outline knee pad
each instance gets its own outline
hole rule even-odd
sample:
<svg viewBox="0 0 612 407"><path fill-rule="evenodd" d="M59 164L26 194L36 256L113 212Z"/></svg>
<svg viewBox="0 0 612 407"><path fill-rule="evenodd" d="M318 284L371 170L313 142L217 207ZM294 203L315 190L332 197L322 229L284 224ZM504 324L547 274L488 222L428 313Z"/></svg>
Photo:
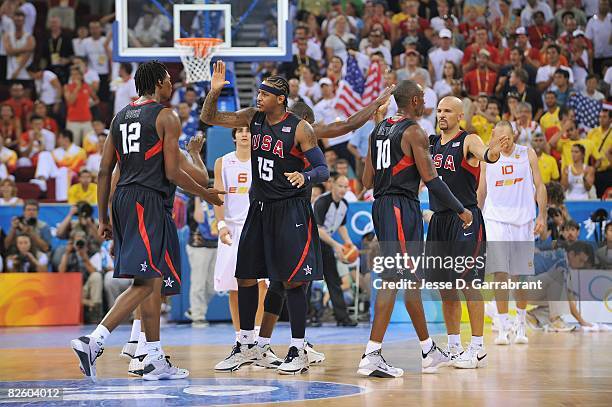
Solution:
<svg viewBox="0 0 612 407"><path fill-rule="evenodd" d="M264 311L271 314L279 316L282 309L285 297L285 290L281 282L270 282L264 301Z"/></svg>

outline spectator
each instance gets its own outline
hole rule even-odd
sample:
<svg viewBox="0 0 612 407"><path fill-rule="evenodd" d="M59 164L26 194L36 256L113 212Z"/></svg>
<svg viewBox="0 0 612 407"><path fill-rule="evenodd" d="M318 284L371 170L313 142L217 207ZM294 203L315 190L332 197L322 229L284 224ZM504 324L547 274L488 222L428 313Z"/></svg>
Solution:
<svg viewBox="0 0 612 407"><path fill-rule="evenodd" d="M423 90L424 94L424 108L423 112L422 117L428 121L430 126L435 130L430 133L426 134L435 134L436 116L436 111L438 99L436 94L426 82L426 78L423 72L418 72L414 74L413 79L416 83L420 85Z"/></svg>
<svg viewBox="0 0 612 407"><path fill-rule="evenodd" d="M553 77L553 91L555 92L556 96L557 103L561 106L565 106L568 100L570 95L573 91L570 85L569 81L570 75L568 71L563 69L557 69Z"/></svg>
<svg viewBox="0 0 612 407"><path fill-rule="evenodd" d="M186 249L191 270L191 285L189 294L190 306L185 315L191 320L194 327L202 327L209 326L206 317L208 305L214 294L214 270L216 259L218 240L218 233L212 204L201 201L199 197L192 198L188 207L189 219L190 238Z"/></svg>
<svg viewBox="0 0 612 407"><path fill-rule="evenodd" d="M294 55L298 54L298 42L302 39L307 39L307 45L306 56L307 56L317 62L321 61L323 56L322 57L321 45L316 37L308 37L308 28L302 25L298 25L295 30L294 35L292 49L292 54Z"/></svg>
<svg viewBox="0 0 612 407"><path fill-rule="evenodd" d="M70 70L70 76L71 82L64 86L64 95L67 107L66 128L71 131L76 145L81 147L83 137L93 130L91 122L93 117L90 107L90 101L92 100L97 103L97 97L88 84L84 82L83 72L77 66L72 66Z"/></svg>
<svg viewBox="0 0 612 407"><path fill-rule="evenodd" d="M531 43L531 46L537 49L541 49L544 37L553 37L553 30L551 26L546 23L544 12L538 10L533 13L533 24L530 24L527 29L530 43Z"/></svg>
<svg viewBox="0 0 612 407"><path fill-rule="evenodd" d="M393 46L391 52L393 59L393 66L396 67L403 65L401 58L407 49L411 48L415 49L424 57L427 55L432 45L431 41L421 32L419 30L419 26L417 20L411 17L407 19L406 34L402 37L393 43Z"/></svg>
<svg viewBox="0 0 612 407"><path fill-rule="evenodd" d="M300 74L299 94L300 96L309 98L314 102L312 103L316 103L322 98L321 90L320 86L318 82L314 80L314 73L317 71L313 71L310 67L306 65L302 65L300 68L301 76Z"/></svg>
<svg viewBox="0 0 612 407"><path fill-rule="evenodd" d="M327 68L327 77L330 78L334 85L337 85L340 79L341 79L345 76L344 63L342 59L338 56L334 56L329 64Z"/></svg>
<svg viewBox="0 0 612 407"><path fill-rule="evenodd" d="M533 66L525 62L525 56L521 49L517 47L510 48L509 57L510 64L506 65L500 69L498 76L498 84L496 88L496 93L499 99L503 101L503 96L510 91L509 77L512 71L517 70L524 70L528 73L528 78L526 82L529 86L535 86L535 81L537 73L537 69Z"/></svg>
<svg viewBox="0 0 612 407"><path fill-rule="evenodd" d="M537 122L533 120L532 105L526 102L520 102L518 106L518 120L512 122L512 126L515 133L515 142L520 145L528 146L530 145L535 134L541 134L542 132L540 127Z"/></svg>
<svg viewBox="0 0 612 407"><path fill-rule="evenodd" d="M149 47L156 48L162 43L163 32L160 25L154 23L154 14L149 10L145 10L143 14L139 18L133 31L131 38L134 42L134 46L139 47Z"/></svg>
<svg viewBox="0 0 612 407"><path fill-rule="evenodd" d="M550 155L546 152L551 150L546 141L546 139L542 133L535 133L532 139L531 144L538 157L538 165L543 183L548 184L552 181L558 181L560 176L557 161Z"/></svg>
<svg viewBox="0 0 612 407"><path fill-rule="evenodd" d="M86 202L92 205L97 205L97 185L93 182L91 173L86 169L81 169L79 173L79 182L70 187L68 193L68 203L72 205L76 204L79 202Z"/></svg>
<svg viewBox="0 0 612 407"><path fill-rule="evenodd" d="M111 89L114 93L114 116L122 109L130 103L138 98L138 95L136 91L135 82L132 76L132 65L129 63L121 63L119 70L119 77L111 83Z"/></svg>
<svg viewBox="0 0 612 407"><path fill-rule="evenodd" d="M576 222L571 219L564 223L562 230L561 240L564 241L562 245L563 247L567 247L572 244L577 242L580 234L580 225Z"/></svg>
<svg viewBox="0 0 612 407"><path fill-rule="evenodd" d="M57 19L61 23L61 27L71 32L73 32L75 28L75 7L69 5L69 1L60 1L58 4L50 8L47 14L47 22L46 24L47 28L51 29L53 19Z"/></svg>
<svg viewBox="0 0 612 407"><path fill-rule="evenodd" d="M362 51L366 56L371 57L374 53L379 52L383 55L385 62L388 66L392 66L392 58L389 46L384 46L383 41L385 40L383 31L381 30L373 29L368 36L368 44Z"/></svg>
<svg viewBox="0 0 612 407"><path fill-rule="evenodd" d="M435 82L433 89L436 93L438 99L442 99L442 98L451 94L452 92L451 81L454 79L458 79L458 69L456 65L451 61L447 61L444 64L443 77L439 80Z"/></svg>
<svg viewBox="0 0 612 407"><path fill-rule="evenodd" d="M72 43L74 52L74 55L79 56L85 56L86 52L85 48L86 46L86 39L89 38L89 31L87 26L82 25L77 27L76 33L76 37L72 39Z"/></svg>
<svg viewBox="0 0 612 407"><path fill-rule="evenodd" d="M17 254L7 256L7 272L13 273L22 272L43 272L47 271L48 257L42 252L35 249L32 244L31 237L27 234L18 234L16 238L16 244Z"/></svg>
<svg viewBox="0 0 612 407"><path fill-rule="evenodd" d="M84 283L82 289L82 301L84 308L84 319L85 323L92 324L99 323L103 315L102 301L103 287L103 277L101 269L97 269L91 259L99 252L94 248L89 246L87 242L87 236L81 231L77 231L72 233L60 262L58 270L60 273L71 272L78 272L82 274Z"/></svg>
<svg viewBox="0 0 612 407"><path fill-rule="evenodd" d="M599 268L608 270L612 269L612 222L606 223L604 234L605 238L602 246L595 251L595 259L596 263Z"/></svg>
<svg viewBox="0 0 612 407"><path fill-rule="evenodd" d="M288 81L289 87L289 94L287 97L287 101L288 105L286 106L290 109L296 102L302 102L307 104L310 108L314 108L313 102L307 97L303 97L299 95L299 82L297 78L293 78Z"/></svg>
<svg viewBox="0 0 612 407"><path fill-rule="evenodd" d="M597 75L589 74L586 79L586 89L582 91L583 95L597 101L601 101L606 98L602 93L597 90L598 84L599 86L599 81Z"/></svg>
<svg viewBox="0 0 612 407"><path fill-rule="evenodd" d="M86 56L88 60L88 64L89 68L97 72L100 77L100 89L98 93L99 97L103 100L109 100L109 56L104 45L106 38L102 32L102 27L99 21L93 21L89 23L90 36L83 41L84 56Z"/></svg>
<svg viewBox="0 0 612 407"><path fill-rule="evenodd" d="M476 68L466 73L464 77L464 83L469 96L472 98L476 98L479 94L484 94L488 96L493 96L497 77L495 71L489 68L489 62L491 55L486 49L481 49L478 53L477 59L477 64Z"/></svg>
<svg viewBox="0 0 612 407"><path fill-rule="evenodd" d="M561 183L566 192L566 200L589 200L589 194L594 182L594 169L586 164L584 160L585 156L585 149L583 145L579 144L575 144L571 147L572 163L562 168L562 172Z"/></svg>
<svg viewBox="0 0 612 407"><path fill-rule="evenodd" d="M511 0L502 0L498 2L500 14L491 24L491 29L494 41L494 42L500 49L503 47L507 47L509 38L511 33L515 32L520 25L520 17L511 12L510 6Z"/></svg>
<svg viewBox="0 0 612 407"><path fill-rule="evenodd" d="M554 21L556 34L559 35L563 30L563 20L566 13L572 13L575 19L578 26L583 27L587 24L586 16L583 11L575 7L575 0L563 0L563 7L556 12Z"/></svg>
<svg viewBox="0 0 612 407"><path fill-rule="evenodd" d="M98 135L98 142L94 150L88 155L85 167L88 171L90 171L94 179L97 180L98 172L100 167L101 159L101 155L103 148L107 136L105 133Z"/></svg>
<svg viewBox="0 0 612 407"><path fill-rule="evenodd" d="M547 91L545 94L544 99L546 110L540 119L540 125L542 130L545 134L549 131L547 130L555 127L560 128L561 126L559 115L560 109L559 105L557 104L556 93L552 91Z"/></svg>
<svg viewBox="0 0 612 407"><path fill-rule="evenodd" d="M573 157L572 146L576 144L581 144L585 149L585 155L583 158L584 163L589 163L592 156L595 161L595 167L599 166L602 158L593 141L588 139L581 139L576 125L574 120L567 119L563 121L562 127L561 131L551 138L550 141L551 146L561 153L561 166L562 170L573 162Z"/></svg>
<svg viewBox="0 0 612 407"><path fill-rule="evenodd" d="M358 200L355 193L359 193L360 189L359 180L357 180L354 172L349 163L346 159L337 159L334 169L335 173L346 177L348 181L349 188L343 198L350 202L354 202Z"/></svg>
<svg viewBox="0 0 612 407"><path fill-rule="evenodd" d="M536 68L540 66L540 53L539 49L531 46L525 27L520 27L515 30L516 39L515 46L520 49L524 57L524 62Z"/></svg>
<svg viewBox="0 0 612 407"><path fill-rule="evenodd" d="M97 224L93 216L93 209L91 205L85 202L79 202L75 205L72 205L66 217L57 226L56 236L60 239L66 239L70 237L73 232L79 231L85 234L88 245L96 249L98 248L103 241L97 232ZM73 219L76 215L78 219Z"/></svg>
<svg viewBox="0 0 612 407"><path fill-rule="evenodd" d="M33 110L33 101L26 97L23 84L19 83L13 83L10 88L10 98L2 103L4 105L8 105L12 108L15 118L20 121L21 128L20 130L26 127L26 123L28 123ZM4 114L3 119L4 121Z"/></svg>
<svg viewBox="0 0 612 407"><path fill-rule="evenodd" d="M459 32L463 35L467 43L471 44L475 41L478 30L483 27L484 19L480 16L483 14L478 12L480 11L473 5L465 4L462 22L458 27Z"/></svg>
<svg viewBox="0 0 612 407"><path fill-rule="evenodd" d="M510 74L509 84L510 86L509 90L516 92L519 96L519 100L530 105L534 114L534 120L539 121L543 113L542 96L535 88L528 85L528 74L526 70L522 69L514 69Z"/></svg>
<svg viewBox="0 0 612 407"><path fill-rule="evenodd" d="M417 50L413 49L407 49L405 55L405 65L403 68L396 70L397 80L400 81L409 79L413 79L416 74L421 74L425 78L425 82L428 87L431 87L432 85L431 79L428 71L421 67L421 57Z"/></svg>
<svg viewBox="0 0 612 407"><path fill-rule="evenodd" d="M43 221L38 219L39 207L38 201L34 200L26 200L24 206L23 215L18 217L13 217L10 230L4 241L4 247L10 250L16 242L16 236L19 234L24 234L29 236L32 243L32 247L42 252L48 253L50 249L51 234L50 227Z"/></svg>
<svg viewBox="0 0 612 407"><path fill-rule="evenodd" d="M102 149L99 149L99 137L108 135L109 131L106 127L103 121L97 119L92 121L93 131L89 133L84 137L83 142L83 148L88 156L93 153L98 152L102 153ZM96 173L98 171L96 168Z"/></svg>
<svg viewBox="0 0 612 407"><path fill-rule="evenodd" d="M519 99L518 93L514 92L509 92L506 97L507 104L507 108L503 115L504 120L512 122L518 120L519 116L518 111L518 106L520 102Z"/></svg>
<svg viewBox="0 0 612 407"><path fill-rule="evenodd" d="M288 79L299 78L300 74L300 69L304 66L308 67L312 72L316 72L318 69L318 65L316 61L308 56L308 40L305 38L301 38L297 40L296 48L297 46L297 52L293 54L292 61L282 63L279 68L279 73Z"/></svg>
<svg viewBox="0 0 612 407"><path fill-rule="evenodd" d="M612 15L609 11L610 6L608 0L600 0L597 14L590 18L586 26L586 37L593 42L594 53L593 66L594 72L600 75L604 73L603 70L605 61L612 57L612 46L609 41L610 32L612 24Z"/></svg>
<svg viewBox="0 0 612 407"><path fill-rule="evenodd" d="M31 35L33 34L37 18L37 14L36 7L31 3L27 1L23 0L16 0L16 4L19 6L18 11L23 13L25 18L24 27L25 31Z"/></svg>
<svg viewBox="0 0 612 407"><path fill-rule="evenodd" d="M373 8L371 13L364 13L364 27L361 33L362 37L366 37L376 23L381 25L386 36L390 39L392 32L392 23L390 18L385 14L387 7L386 0L376 0L372 3L374 3Z"/></svg>
<svg viewBox="0 0 612 407"><path fill-rule="evenodd" d="M451 41L452 35L449 29L440 30L439 37L439 47L437 48L429 54L429 71L433 80L436 81L442 79L442 68L446 61L451 61L457 66L461 66L461 62L464 56L463 52L458 49L451 46Z"/></svg>
<svg viewBox="0 0 612 407"><path fill-rule="evenodd" d="M392 32L391 37L394 41L408 33L408 21L413 18L418 23L419 31L423 32L430 27L430 22L426 19L420 17L418 13L419 3L417 0L402 0L400 3L401 11L393 16L391 20L392 24ZM441 15L447 14L448 10L448 6L446 6L446 11ZM440 5L438 5L438 10L440 9Z"/></svg>
<svg viewBox="0 0 612 407"><path fill-rule="evenodd" d="M22 131L21 130L22 128L21 121L15 117L13 107L8 104L2 104L0 108L0 135L3 139L4 143L3 145L7 146L10 148L15 148L17 143L18 138Z"/></svg>
<svg viewBox="0 0 612 407"><path fill-rule="evenodd" d="M536 82L539 90L543 92L546 90L557 90L553 82L555 73L559 69L567 71L569 75L569 82L573 84L573 74L570 68L561 64L560 57L561 53L560 46L553 44L548 46L546 53L548 58L548 65L541 66L537 71Z"/></svg>
<svg viewBox="0 0 612 407"><path fill-rule="evenodd" d="M612 149L612 137L610 137L611 125L610 110L602 109L599 114L599 126L589 131L587 135L588 140L592 141L597 151L602 157L600 164L596 167L595 180L595 185L598 197L602 198L606 189L612 185L612 168L606 153Z"/></svg>
<svg viewBox="0 0 612 407"><path fill-rule="evenodd" d="M25 19L25 15L22 10L17 10L14 14L13 18L14 26L14 30L4 34L3 38L3 45L6 51L7 57L7 61L6 80L20 80L25 84L29 84L30 78L26 71L26 67L32 63L36 42L33 36L26 31L24 27Z"/></svg>
<svg viewBox="0 0 612 407"><path fill-rule="evenodd" d="M448 4L447 0L437 0L437 16L433 17L430 22L432 28L434 32L438 32L445 28L446 28L445 21L447 19L452 19L454 24L458 26L459 22L455 16L451 15Z"/></svg>
<svg viewBox="0 0 612 407"><path fill-rule="evenodd" d="M15 151L4 146L4 137L0 136L0 180L3 180L9 177L15 170L17 166L17 162L18 158Z"/></svg>
<svg viewBox="0 0 612 407"><path fill-rule="evenodd" d="M102 244L101 251L92 256L91 261L95 267L100 269L104 274L103 288L106 300L107 307L112 307L115 303L116 299L126 290L132 285L130 279L120 278L114 278L114 268L113 259L110 254L106 244Z"/></svg>
<svg viewBox="0 0 612 407"><path fill-rule="evenodd" d="M71 131L67 129L62 131L58 137L58 147L54 149L51 153L44 151L39 154L35 177L31 182L39 185L42 191L46 191L46 180L51 177L55 178L56 201L66 201L68 197L67 194L70 180L73 174L78 173L81 167L85 164L86 158L86 154L84 150L73 143L73 136Z"/></svg>
<svg viewBox="0 0 612 407"><path fill-rule="evenodd" d="M51 131L44 128L44 121L42 117L33 114L30 118L30 130L26 131L21 135L20 140L26 143L32 142L37 150L38 151L53 151L55 147L56 135Z"/></svg>
<svg viewBox="0 0 612 407"><path fill-rule="evenodd" d="M311 205L315 205L314 204L318 197L324 193L325 189L323 185L321 184L315 184L312 186L311 193Z"/></svg>
<svg viewBox="0 0 612 407"><path fill-rule="evenodd" d="M190 106L185 102L181 102L178 106L178 114L182 129L181 134L179 137L179 144L180 148L186 151L187 144L191 138L195 136L198 130L199 120L197 120L192 116Z"/></svg>
<svg viewBox="0 0 612 407"><path fill-rule="evenodd" d="M475 132L482 140L487 146L490 141L495 124L501 120L500 115L500 110L498 102L494 98L489 98L485 95L479 97L477 103L472 103L470 111L465 118L467 130ZM480 101L484 100L485 109L483 111Z"/></svg>
<svg viewBox="0 0 612 407"><path fill-rule="evenodd" d="M354 132L347 146L348 150L353 154L356 165L355 167L356 175L358 179L362 178L365 162L367 156L369 143L369 136L376 124L374 120L370 119L360 128Z"/></svg>
<svg viewBox="0 0 612 407"><path fill-rule="evenodd" d="M97 95L99 90L100 82L100 78L98 73L92 69L90 69L87 63L87 58L82 56L75 56L73 59L73 66L77 66L82 74L83 72L83 80L90 88L93 93ZM69 82L72 82L71 77ZM92 104L90 101L90 105Z"/></svg>
<svg viewBox="0 0 612 407"><path fill-rule="evenodd" d="M23 205L24 201L20 198L17 197L17 189L16 185L14 181L10 179L3 179L0 183L0 206L19 206Z"/></svg>
<svg viewBox="0 0 612 407"><path fill-rule="evenodd" d="M498 50L487 42L488 40L487 28L481 27L476 30L475 42L466 48L462 59L463 71L468 72L475 68L479 65L477 58L484 49L489 53L486 65L492 71L497 72L500 67L500 58Z"/></svg>
<svg viewBox="0 0 612 407"><path fill-rule="evenodd" d="M341 15L336 18L335 31L328 36L324 44L327 61L331 61L333 56L338 56L345 62L348 56L347 51L347 44L351 41L355 41L356 37L349 31L348 24L345 16Z"/></svg>
<svg viewBox="0 0 612 407"><path fill-rule="evenodd" d="M544 18L546 22L551 22L553 19L553 13L549 5L543 0L527 0L527 5L523 9L520 15L521 22L521 26L526 27L531 25L533 16L536 11L540 11L544 14Z"/></svg>
<svg viewBox="0 0 612 407"><path fill-rule="evenodd" d="M48 20L49 29L48 34L48 41L42 41L40 46L41 50L41 56L48 70L56 74L62 83L67 83L69 74L68 68L70 61L70 57L74 55L73 43L69 34L63 32L62 27L62 20L56 16L50 16ZM40 94L37 96L40 98Z"/></svg>
<svg viewBox="0 0 612 407"><path fill-rule="evenodd" d="M53 118L48 115L47 106L43 103L38 100L34 104L34 114L42 118L43 120L43 128L47 129L56 135L59 133L59 127L57 121ZM55 105L54 108L60 108L60 105Z"/></svg>

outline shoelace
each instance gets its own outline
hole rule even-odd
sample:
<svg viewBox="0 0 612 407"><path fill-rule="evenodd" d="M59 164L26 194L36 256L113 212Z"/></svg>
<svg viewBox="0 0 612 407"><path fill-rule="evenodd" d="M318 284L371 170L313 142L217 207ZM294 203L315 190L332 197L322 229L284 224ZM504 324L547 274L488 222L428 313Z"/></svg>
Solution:
<svg viewBox="0 0 612 407"><path fill-rule="evenodd" d="M232 350L229 356L224 359L227 360L231 358L233 356L238 353L242 353L240 351L240 345L237 341L236 343L232 349Z"/></svg>
<svg viewBox="0 0 612 407"><path fill-rule="evenodd" d="M298 348L292 347L289 350L287 355L285 359L285 363L290 363L294 358L299 357L299 353L297 349Z"/></svg>

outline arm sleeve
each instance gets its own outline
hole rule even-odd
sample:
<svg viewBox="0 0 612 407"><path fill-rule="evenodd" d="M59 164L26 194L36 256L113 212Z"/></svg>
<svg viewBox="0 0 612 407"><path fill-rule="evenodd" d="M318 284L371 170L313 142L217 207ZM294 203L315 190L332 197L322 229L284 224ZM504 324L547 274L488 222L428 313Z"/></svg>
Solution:
<svg viewBox="0 0 612 407"><path fill-rule="evenodd" d="M454 211L458 213L462 213L465 209L463 205L459 201L452 193L446 184L438 177L437 177L425 183L427 187L436 197L443 205Z"/></svg>
<svg viewBox="0 0 612 407"><path fill-rule="evenodd" d="M305 157L307 158L311 165L312 169L303 173L305 177L306 184L319 183L325 182L329 177L329 170L325 161L325 158L321 150L317 145L304 153Z"/></svg>

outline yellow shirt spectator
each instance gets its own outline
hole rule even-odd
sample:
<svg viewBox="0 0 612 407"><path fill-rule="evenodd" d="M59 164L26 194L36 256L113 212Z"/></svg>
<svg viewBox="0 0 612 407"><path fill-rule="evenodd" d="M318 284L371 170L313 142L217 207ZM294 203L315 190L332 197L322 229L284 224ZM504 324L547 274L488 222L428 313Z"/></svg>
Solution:
<svg viewBox="0 0 612 407"><path fill-rule="evenodd" d="M557 143L557 149L561 154L562 159L561 164L561 169L568 165L572 164L571 147L575 144L582 144L585 149L585 155L584 162L589 163L591 156L596 160L602 158L601 154L597 150L595 143L591 140L587 139L572 140L568 138L561 138Z"/></svg>
<svg viewBox="0 0 612 407"><path fill-rule="evenodd" d="M548 112L544 113L540 119L540 126L544 134L548 128L553 127L557 127L561 128L561 123L559 117L559 113L560 109L558 106L552 113Z"/></svg>
<svg viewBox="0 0 612 407"><path fill-rule="evenodd" d="M68 167L73 171L78 172L82 165L84 165L87 159L86 153L84 149L72 143L66 150L61 147L59 147L53 150L52 154L57 166L60 167Z"/></svg>
<svg viewBox="0 0 612 407"><path fill-rule="evenodd" d="M547 184L554 180L558 180L560 176L558 167L557 162L552 156L547 154L543 152L538 158L538 165L541 175L543 184Z"/></svg>
<svg viewBox="0 0 612 407"><path fill-rule="evenodd" d="M477 114L472 117L472 125L479 136L482 140L485 145L488 145L490 141L492 135L492 131L495 125L495 123L490 122L482 115ZM497 123L501 120L499 116L496 117Z"/></svg>
<svg viewBox="0 0 612 407"><path fill-rule="evenodd" d="M79 183L71 186L68 191L68 203L72 205L76 204L79 202L84 201L92 205L97 205L97 185L92 182L92 174L88 170L84 169L79 172Z"/></svg>
<svg viewBox="0 0 612 407"><path fill-rule="evenodd" d="M589 131L587 135L587 140L592 141L596 150L601 156L602 160L600 166L595 170L599 171L603 171L607 169L611 165L605 154L605 152L612 148L612 126L608 126L608 128L605 132L601 126L600 126Z"/></svg>

